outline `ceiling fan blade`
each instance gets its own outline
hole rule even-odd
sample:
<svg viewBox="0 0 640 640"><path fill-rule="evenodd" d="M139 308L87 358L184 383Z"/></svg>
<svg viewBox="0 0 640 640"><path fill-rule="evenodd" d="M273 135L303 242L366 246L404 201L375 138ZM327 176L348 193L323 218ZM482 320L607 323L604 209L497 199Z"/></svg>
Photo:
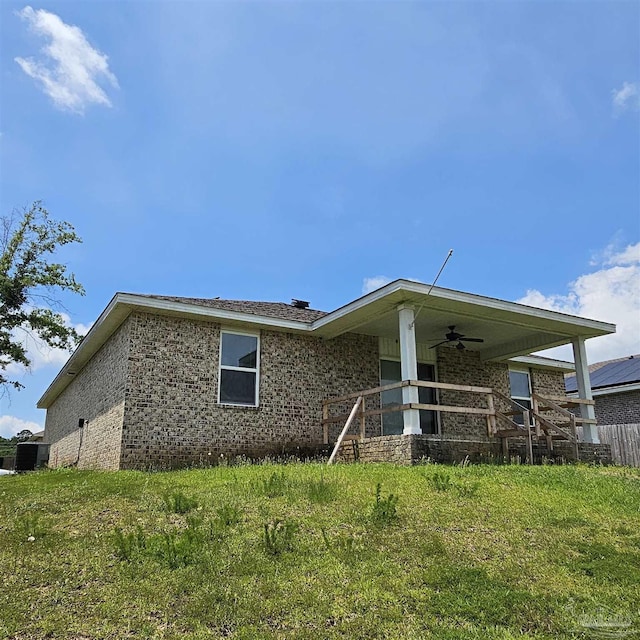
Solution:
<svg viewBox="0 0 640 640"><path fill-rule="evenodd" d="M447 344L451 341L447 340L444 340L428 348L433 349L444 344Z"/></svg>
<svg viewBox="0 0 640 640"><path fill-rule="evenodd" d="M476 342L480 343L484 342L484 339L480 338L470 338L462 337L458 339L461 341Z"/></svg>

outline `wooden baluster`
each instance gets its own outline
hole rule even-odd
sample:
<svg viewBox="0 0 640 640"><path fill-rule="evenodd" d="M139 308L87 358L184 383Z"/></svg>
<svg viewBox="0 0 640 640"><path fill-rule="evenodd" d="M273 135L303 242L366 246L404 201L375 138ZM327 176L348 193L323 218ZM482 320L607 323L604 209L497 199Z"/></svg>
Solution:
<svg viewBox="0 0 640 640"><path fill-rule="evenodd" d="M489 393L487 396L487 406L491 413L487 417L487 424L489 438L490 437L494 436L497 431L496 419L495 412L495 406L493 393Z"/></svg>
<svg viewBox="0 0 640 640"><path fill-rule="evenodd" d="M533 466L533 458L532 439L530 421L530 412L526 409L523 413L524 424L527 429L527 433L528 437L527 440L529 459L529 464Z"/></svg>

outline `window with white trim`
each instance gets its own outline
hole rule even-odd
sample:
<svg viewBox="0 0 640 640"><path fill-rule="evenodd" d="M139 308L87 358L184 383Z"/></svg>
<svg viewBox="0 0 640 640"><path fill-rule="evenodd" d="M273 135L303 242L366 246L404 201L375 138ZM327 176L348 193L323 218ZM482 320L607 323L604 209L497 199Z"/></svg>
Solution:
<svg viewBox="0 0 640 640"><path fill-rule="evenodd" d="M509 374L511 398L520 405L532 409L530 376L528 371L520 370L510 370ZM521 425L524 425L524 417L522 412L512 416L513 421Z"/></svg>
<svg viewBox="0 0 640 640"><path fill-rule="evenodd" d="M221 332L218 396L219 403L246 406L258 406L259 366L259 335L225 330Z"/></svg>

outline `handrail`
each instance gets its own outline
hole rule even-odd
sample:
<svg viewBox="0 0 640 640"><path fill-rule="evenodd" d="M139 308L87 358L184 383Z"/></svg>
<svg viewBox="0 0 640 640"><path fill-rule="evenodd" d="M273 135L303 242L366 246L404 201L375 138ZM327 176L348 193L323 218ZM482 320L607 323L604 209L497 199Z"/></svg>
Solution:
<svg viewBox="0 0 640 640"><path fill-rule="evenodd" d="M329 399L323 401L322 421L324 438L324 442L328 445L328 424L340 422L347 417L346 413L331 416L329 410L332 405L343 404L358 398L362 398L362 405L360 413L360 418L362 422L368 417L399 411L414 410L425 410L446 413L459 413L472 414L486 417L488 435L492 436L496 433L495 414L495 408L493 400L493 390L489 387L470 385L462 385L430 381L412 380L406 380L382 386ZM469 407L424 403L405 403L379 408L365 410L366 398L391 390L404 388L411 387L426 388L480 394L486 396L487 408ZM364 428L361 424L361 437L364 437Z"/></svg>
<svg viewBox="0 0 640 640"><path fill-rule="evenodd" d="M411 386L458 391L483 394L489 394L493 391L491 388L466 385L460 385L428 381L414 380L406 380L377 387L364 391L356 392L339 397L326 400L322 403L326 405L341 403L361 396L365 397L386 391Z"/></svg>
<svg viewBox="0 0 640 640"><path fill-rule="evenodd" d="M531 448L531 428L530 422L532 418L536 436L541 437L543 429L550 442L552 432L577 445L577 436L575 432L575 423L589 420L578 417L557 403L565 400L558 398L546 398L532 392L533 407L528 407L497 390L486 387L414 380L405 380L323 401L323 413L322 422L324 433L324 441L328 444L329 425L347 419L330 458L332 463L357 413L361 419L360 439L364 438L364 423L366 418L394 412L412 410L425 410L446 413L462 413L486 417L488 437L498 436L504 439L511 437L527 437ZM369 409L365 409L366 398L391 390L404 388L411 386L481 394L486 396L487 408L477 407L466 407L425 403L401 403L391 406ZM565 430L541 414L537 403L546 405L570 420L570 431ZM495 399L502 400L518 413L522 413L525 424L520 425L504 413L496 409ZM343 404L352 400L357 400L349 414L330 415L331 405ZM498 431L497 426L498 419L507 423L509 429ZM584 405L593 401L584 401Z"/></svg>
<svg viewBox="0 0 640 640"><path fill-rule="evenodd" d="M589 405L595 405L595 400L591 399L578 398L574 398L569 396L546 396L545 399L550 400L556 402L565 402L569 404L582 405L580 404Z"/></svg>
<svg viewBox="0 0 640 640"><path fill-rule="evenodd" d="M351 425L358 411L363 400L363 396L359 396L357 400L353 407L342 431L338 439L331 455L329 459L327 464L329 465L333 463L337 453L343 441L345 436Z"/></svg>
<svg viewBox="0 0 640 640"><path fill-rule="evenodd" d="M553 410L570 419L574 418L578 423L597 424L596 419L584 418L577 416L566 409L555 403L559 399L552 399L547 397L543 397L536 393L532 393L532 397L536 399L540 403L545 404Z"/></svg>
<svg viewBox="0 0 640 640"><path fill-rule="evenodd" d="M530 411L531 409L519 403L512 398L494 389L493 390L493 394L498 397L502 400L508 402L513 406L523 411Z"/></svg>

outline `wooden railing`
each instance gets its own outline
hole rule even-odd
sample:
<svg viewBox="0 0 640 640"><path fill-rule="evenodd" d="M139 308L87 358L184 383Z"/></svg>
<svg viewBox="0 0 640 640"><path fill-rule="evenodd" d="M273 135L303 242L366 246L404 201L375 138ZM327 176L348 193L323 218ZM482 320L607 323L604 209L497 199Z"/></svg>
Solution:
<svg viewBox="0 0 640 640"><path fill-rule="evenodd" d="M548 449L553 450L553 437L560 437L574 444L576 459L578 459L578 448L577 425L595 424L595 420L578 416L567 409L585 405L593 405L595 401L563 397L544 397L536 393L532 393L532 408L528 407L494 389L486 387L413 380L408 380L328 399L323 402L323 435L325 444L329 444L329 428L331 424L345 422L331 456L332 463L344 439L364 439L366 434L366 421L369 417L407 410L423 410L447 413L459 413L486 417L488 437L501 437L503 453L508 453L508 437L527 438L529 463L533 462L532 434L538 439L546 438ZM483 397L487 407L471 406L461 406L413 402L366 409L366 400L383 392L407 387L427 388L473 394ZM354 403L349 413L330 414L332 407ZM359 437L346 435L356 418L359 418ZM546 416L547 411L562 416L567 423L557 424ZM502 411L496 410L496 400L509 406L512 410ZM512 416L523 415L523 425L516 422ZM500 429L499 424L505 428Z"/></svg>
<svg viewBox="0 0 640 640"><path fill-rule="evenodd" d="M348 419L350 414L342 413L331 415L331 406L345 404L362 397L358 413L360 420L360 438L364 440L367 417L408 410L424 410L448 413L459 413L486 416L488 434L495 432L495 412L493 396L493 389L486 387L463 385L425 381L407 380L326 400L323 404L323 420L324 440L325 444L329 444L329 425L333 423L340 423ZM404 388L406 387L428 388L469 393L484 396L487 404L486 408L471 406L471 407L423 403L405 403L372 409L366 409L366 397L375 396L385 391Z"/></svg>

